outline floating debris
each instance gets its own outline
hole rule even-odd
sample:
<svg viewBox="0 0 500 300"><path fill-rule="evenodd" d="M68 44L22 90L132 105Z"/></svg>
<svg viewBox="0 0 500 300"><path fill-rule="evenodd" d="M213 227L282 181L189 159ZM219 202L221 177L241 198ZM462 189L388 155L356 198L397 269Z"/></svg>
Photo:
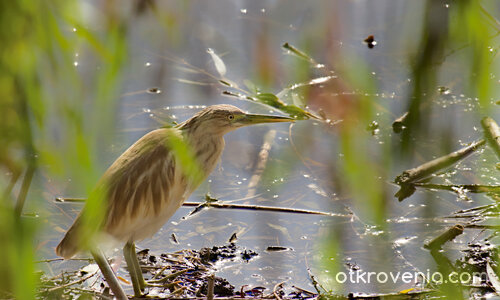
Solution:
<svg viewBox="0 0 500 300"><path fill-rule="evenodd" d="M398 117L392 124L393 130L395 133L401 133L404 129L406 127L406 123L408 114L408 112L405 112L402 116Z"/></svg>
<svg viewBox="0 0 500 300"><path fill-rule="evenodd" d="M236 242L237 238L237 234L235 233L233 233L230 238L229 241L229 243L233 243Z"/></svg>
<svg viewBox="0 0 500 300"><path fill-rule="evenodd" d="M160 94L162 92L159 88L153 87L151 89L150 87L147 91L147 93L154 94Z"/></svg>
<svg viewBox="0 0 500 300"><path fill-rule="evenodd" d="M288 251L292 251L293 249L289 247L277 246L268 246L266 249L266 251L271 252L277 252Z"/></svg>
<svg viewBox="0 0 500 300"><path fill-rule="evenodd" d="M438 89L439 94L443 95L447 95L451 93L451 90L447 87L443 86L439 86Z"/></svg>
<svg viewBox="0 0 500 300"><path fill-rule="evenodd" d="M373 136L377 135L380 131L380 127L378 122L374 120L368 125L366 129L371 132L371 133Z"/></svg>
<svg viewBox="0 0 500 300"><path fill-rule="evenodd" d="M377 42L374 37L374 35L369 35L368 37L364 39L364 43L366 43L369 49L370 49L374 48L377 44Z"/></svg>

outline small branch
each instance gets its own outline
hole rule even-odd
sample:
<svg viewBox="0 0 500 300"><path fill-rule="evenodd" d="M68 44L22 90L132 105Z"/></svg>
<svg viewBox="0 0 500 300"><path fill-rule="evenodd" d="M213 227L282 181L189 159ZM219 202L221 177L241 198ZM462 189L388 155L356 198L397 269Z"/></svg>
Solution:
<svg viewBox="0 0 500 300"><path fill-rule="evenodd" d="M84 202L88 199L84 198L78 198L56 197L55 200L55 202L65 203L66 202L75 203L79 203Z"/></svg>
<svg viewBox="0 0 500 300"><path fill-rule="evenodd" d="M435 159L425 163L415 168L404 171L400 175L396 177L395 182L398 184L406 184L411 183L424 178L434 173L439 170L450 166L469 155L479 148L485 144L485 140L482 139L476 142L475 142L468 146L444 156Z"/></svg>
<svg viewBox="0 0 500 300"><path fill-rule="evenodd" d="M73 258L69 259L59 258L54 258L52 259L48 259L36 261L33 262L36 263L47 263L59 261L85 261L89 262L93 261L92 259L88 258Z"/></svg>
<svg viewBox="0 0 500 300"><path fill-rule="evenodd" d="M96 275L98 271L94 271L96 272L91 273L86 276L83 277L78 280L73 281L66 284L54 287L47 290L48 293L53 292L62 289L66 288L73 285L79 284Z"/></svg>
<svg viewBox="0 0 500 300"><path fill-rule="evenodd" d="M335 217L350 217L350 216L343 214L326 212L309 210L305 209L301 209L278 207L272 207L256 205L249 205L226 203L218 201L212 202L184 202L181 206L190 207L198 207L197 212L203 208L209 207L225 209L257 210L289 213L306 214L319 215ZM87 200L83 198L69 198L57 197L55 202L84 202Z"/></svg>
<svg viewBox="0 0 500 300"><path fill-rule="evenodd" d="M486 117L481 120L481 124L485 132L485 136L489 143L489 144L493 149L496 153L499 158L500 158L500 128L496 122L491 118L490 117Z"/></svg>
<svg viewBox="0 0 500 300"><path fill-rule="evenodd" d="M429 242L424 245L424 248L432 250L436 250L441 248L441 246L447 242L452 240L459 235L463 233L464 229L464 226L460 224L457 224L435 238Z"/></svg>
<svg viewBox="0 0 500 300"><path fill-rule="evenodd" d="M215 280L215 276L216 275L212 274L207 278L207 300L213 300L214 298L214 290Z"/></svg>
<svg viewBox="0 0 500 300"><path fill-rule="evenodd" d="M273 289L273 293L274 297L278 300L282 300L282 297L280 295L279 291L280 291L282 287L285 282L286 281L282 281L282 282L276 284Z"/></svg>
<svg viewBox="0 0 500 300"><path fill-rule="evenodd" d="M190 268L188 269L181 270L177 272L172 273L160 279L155 279L157 278L160 276L167 267L170 267L170 265L168 265L164 267L152 278L155 280L151 280L147 282L150 283L163 283L176 278L177 277L187 272L192 271L194 270Z"/></svg>
<svg viewBox="0 0 500 300"><path fill-rule="evenodd" d="M278 207L271 207L255 205L241 205L228 203L218 202L203 203L197 202L184 202L182 206L193 207L197 207L199 206L210 207L228 209L256 210L266 211L281 212L289 213L308 214L329 216L342 217L351 217L346 215L335 213L316 211L301 209L288 208Z"/></svg>
<svg viewBox="0 0 500 300"><path fill-rule="evenodd" d="M500 230L500 225L490 225L472 224L468 224L464 227L467 228L476 229L480 229L484 230L485 229L496 230Z"/></svg>

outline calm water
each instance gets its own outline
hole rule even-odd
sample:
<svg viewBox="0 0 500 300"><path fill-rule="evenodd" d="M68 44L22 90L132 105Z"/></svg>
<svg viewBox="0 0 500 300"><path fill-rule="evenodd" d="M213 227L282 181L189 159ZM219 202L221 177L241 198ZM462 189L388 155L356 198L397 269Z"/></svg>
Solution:
<svg viewBox="0 0 500 300"><path fill-rule="evenodd" d="M228 278L237 289L244 284L272 287L281 281L312 290L307 268L326 286L345 292L388 292L411 288L413 284L346 284L340 289L334 284L335 272L358 268L365 271L424 271L435 268L432 258L421 245L448 225L443 217L459 209L490 203L484 195L470 195L472 201L460 200L454 193L418 190L412 197L400 203L392 196L399 188L390 183L400 172L428 159L448 152L436 146L445 135L452 136L450 149L459 149L461 144L480 139L480 117L474 112L478 104L474 96L464 95L461 87L466 79L459 75L460 56L453 56L445 62L446 68L438 82L451 90L438 98L430 120L438 131L414 150L420 154L421 160L414 162L393 158L388 168L370 180L382 183L386 209L386 220L382 227L376 227L372 209L336 180L343 176L340 166L344 156L337 125L329 126L310 120L287 124L264 125L241 129L226 136L226 147L220 165L188 201L201 201L207 192L220 200L238 203L310 209L345 214L353 213L353 217L328 217L279 213L209 209L183 221L191 209L182 207L153 238L140 242L138 246L159 253L224 244L237 231L239 245L258 252L259 256L249 262L224 265L216 275ZM134 15L134 5L120 3L119 14L129 18L130 58L123 73L124 81L117 114L117 132L110 136L110 143L102 146L102 171L106 169L121 152L146 132L161 125L157 120L168 117L181 122L200 109L192 106L230 103L255 113L272 113L265 106L220 95L227 88L213 83L207 75L187 73L181 59L196 67L217 74L207 49L212 48L224 61L228 71L225 77L242 85L247 78L274 94L289 85L322 75L320 70L303 71L297 58L286 54L281 45L287 42L304 50L339 77L326 84L312 88L305 97L315 112L321 108L334 119L339 119L349 107L349 98L368 97L379 105L374 118L380 129L366 143L372 151L369 157L378 163L389 145L399 141L399 136L392 133L391 122L405 110L410 83L410 72L407 61L418 42L423 6L419 1L318 1L311 5L302 1L193 1L187 2L157 2L157 15L147 11ZM32 200L33 207L47 226L39 241L39 258L56 258L53 249L81 207L77 204L57 204L53 202L55 196L84 197L86 193L70 178L55 181L39 173L36 188L44 191L45 199ZM492 151L485 150L460 163L456 170L439 178L440 182L499 184L498 174L491 174L482 160L492 160ZM271 129L276 131L269 157L268 166L254 195L249 197L248 186L264 137ZM346 81L349 68L359 68L361 60L375 85L366 90L355 88ZM483 238L480 232L468 230L448 246L452 255L457 255L467 241ZM80 7L88 18L90 27L99 28L99 2L85 1ZM50 263L51 272L82 267L80 262ZM372 33L379 43L370 50L362 41ZM80 60L78 66L83 70L96 67L91 58ZM265 252L267 246L286 246L294 250L284 252ZM180 244L170 242L171 233L176 234ZM145 91L152 88L159 89L159 93Z"/></svg>

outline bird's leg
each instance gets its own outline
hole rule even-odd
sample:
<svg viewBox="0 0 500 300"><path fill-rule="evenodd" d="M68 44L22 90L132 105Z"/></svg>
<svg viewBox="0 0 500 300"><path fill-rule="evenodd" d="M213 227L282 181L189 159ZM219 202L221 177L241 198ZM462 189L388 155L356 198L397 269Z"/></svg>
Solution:
<svg viewBox="0 0 500 300"><path fill-rule="evenodd" d="M145 280L144 280L137 256L135 248L135 244L130 241L125 244L123 250L124 256L127 264L134 289L134 293L136 297L142 297L146 284Z"/></svg>
<svg viewBox="0 0 500 300"><path fill-rule="evenodd" d="M98 249L92 249L91 253L95 261L99 267L109 286L115 297L120 300L124 300L128 299L117 278L108 262L105 257L103 253Z"/></svg>

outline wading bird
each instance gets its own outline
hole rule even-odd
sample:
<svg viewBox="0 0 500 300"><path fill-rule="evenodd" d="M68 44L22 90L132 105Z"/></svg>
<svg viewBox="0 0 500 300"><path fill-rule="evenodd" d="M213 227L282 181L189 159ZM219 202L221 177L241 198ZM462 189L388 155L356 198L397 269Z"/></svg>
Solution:
<svg viewBox="0 0 500 300"><path fill-rule="evenodd" d="M247 125L276 122L290 122L294 120L286 117L248 114L233 105L213 105L202 110L186 121L172 128L162 128L149 132L132 145L112 164L99 181L87 201L86 205L57 247L56 254L65 258L70 258L82 250L90 251L94 257L115 296L120 299L127 299L126 295L98 246L100 239L110 236L115 240L125 243L123 251L133 285L135 296L141 296L147 285L143 277L136 254L134 242L147 238L156 233L206 177L211 173L220 157L225 145L223 137L228 132Z"/></svg>

